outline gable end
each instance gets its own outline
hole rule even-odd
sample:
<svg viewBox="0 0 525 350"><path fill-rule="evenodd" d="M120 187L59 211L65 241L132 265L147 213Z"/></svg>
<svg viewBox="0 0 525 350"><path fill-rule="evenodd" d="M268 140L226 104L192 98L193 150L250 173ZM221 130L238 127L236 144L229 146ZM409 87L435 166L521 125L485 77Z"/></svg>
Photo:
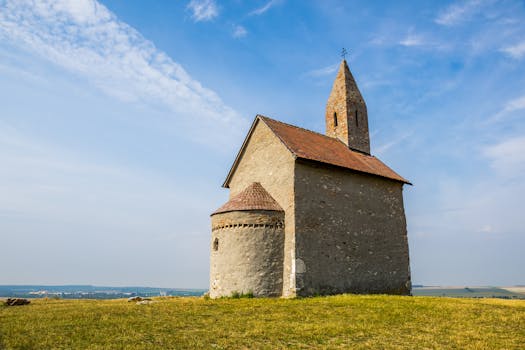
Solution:
<svg viewBox="0 0 525 350"><path fill-rule="evenodd" d="M227 175L227 176L222 185L223 188L229 188L230 181L236 171L237 167L245 152L246 148L249 143L253 133L255 129L259 122L263 121L262 116L258 114L255 118L246 136L240 149L237 154L235 159ZM272 133L294 158L295 160L296 156L289 148L279 135L278 135L267 125L268 128Z"/></svg>

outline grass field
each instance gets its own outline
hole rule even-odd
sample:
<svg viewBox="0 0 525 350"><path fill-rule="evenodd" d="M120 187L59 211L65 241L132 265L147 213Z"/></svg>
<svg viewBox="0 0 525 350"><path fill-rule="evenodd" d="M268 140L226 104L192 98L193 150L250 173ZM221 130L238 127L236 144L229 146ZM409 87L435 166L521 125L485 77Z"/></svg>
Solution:
<svg viewBox="0 0 525 350"><path fill-rule="evenodd" d="M234 299L206 300L202 298L158 298L150 305L138 305L122 300L33 300L30 305L14 307L0 306L0 349L6 349L207 349L270 349L287 348L310 349L455 349L525 349L525 301L517 300L433 298L429 297L367 296L344 295L340 296L294 299Z"/></svg>

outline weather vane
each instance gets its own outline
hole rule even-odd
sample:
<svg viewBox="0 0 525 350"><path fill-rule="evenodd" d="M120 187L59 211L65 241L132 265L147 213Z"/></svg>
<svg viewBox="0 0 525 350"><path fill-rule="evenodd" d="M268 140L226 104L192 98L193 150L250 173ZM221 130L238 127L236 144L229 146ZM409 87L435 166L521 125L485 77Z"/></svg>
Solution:
<svg viewBox="0 0 525 350"><path fill-rule="evenodd" d="M347 51L344 47L343 47L341 51L341 57L344 59L346 59L346 56L348 52Z"/></svg>

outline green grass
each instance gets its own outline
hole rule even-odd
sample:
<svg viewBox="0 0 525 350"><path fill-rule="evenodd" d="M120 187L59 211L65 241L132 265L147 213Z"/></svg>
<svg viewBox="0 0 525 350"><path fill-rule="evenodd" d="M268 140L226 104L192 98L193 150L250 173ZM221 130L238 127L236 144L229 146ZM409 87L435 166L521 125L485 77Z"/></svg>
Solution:
<svg viewBox="0 0 525 350"><path fill-rule="evenodd" d="M0 307L0 349L6 349L217 349L272 349L287 348L310 349L484 349L523 349L525 342L525 300L465 299L387 296L381 295L366 296L344 295L340 296L294 299L253 299L249 298L206 300L202 298L157 298L153 304L139 305L122 300L33 300L30 305L15 307Z"/></svg>

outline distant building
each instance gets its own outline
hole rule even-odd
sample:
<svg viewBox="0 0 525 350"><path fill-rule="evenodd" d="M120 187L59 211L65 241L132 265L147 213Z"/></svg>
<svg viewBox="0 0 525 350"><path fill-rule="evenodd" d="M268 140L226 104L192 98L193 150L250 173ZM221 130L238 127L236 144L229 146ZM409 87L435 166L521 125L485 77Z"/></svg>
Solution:
<svg viewBox="0 0 525 350"><path fill-rule="evenodd" d="M411 286L407 234L402 192L403 185L410 183L370 154L367 107L347 64L343 59L326 106L326 135L321 134L277 121L260 115L256 117L223 185L230 190L230 200L211 215L212 229L210 277L210 297L229 296L233 293L252 293L256 296L282 296L286 297L344 293L371 293L410 294Z"/></svg>

